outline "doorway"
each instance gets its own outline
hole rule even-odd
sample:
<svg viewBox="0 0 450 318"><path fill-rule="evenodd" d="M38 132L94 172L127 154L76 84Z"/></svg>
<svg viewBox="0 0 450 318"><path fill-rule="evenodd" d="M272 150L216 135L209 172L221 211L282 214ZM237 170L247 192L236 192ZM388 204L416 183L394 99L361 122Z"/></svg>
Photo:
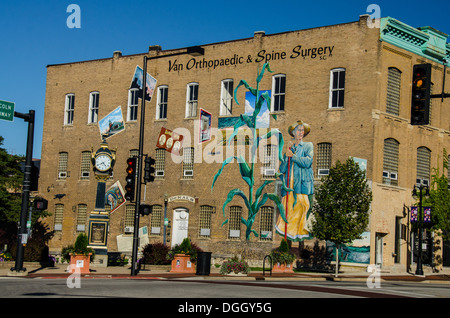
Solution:
<svg viewBox="0 0 450 318"><path fill-rule="evenodd" d="M384 234L380 233L376 233L375 236L375 264L379 266L380 269L382 267L383 259L383 238Z"/></svg>
<svg viewBox="0 0 450 318"><path fill-rule="evenodd" d="M188 209L182 208L178 208L173 210L173 227L172 234L171 247L181 244L184 239L188 237L188 231L189 213Z"/></svg>

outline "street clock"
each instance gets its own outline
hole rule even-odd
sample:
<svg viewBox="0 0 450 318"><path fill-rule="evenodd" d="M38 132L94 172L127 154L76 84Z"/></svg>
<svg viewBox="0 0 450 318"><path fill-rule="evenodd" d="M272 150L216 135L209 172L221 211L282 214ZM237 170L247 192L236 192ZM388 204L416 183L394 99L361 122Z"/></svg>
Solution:
<svg viewBox="0 0 450 318"><path fill-rule="evenodd" d="M104 139L99 148L96 152L92 152L92 156L91 160L93 165L93 170L96 178L100 180L104 180L108 179L112 172L115 162L115 154L109 149L108 145Z"/></svg>

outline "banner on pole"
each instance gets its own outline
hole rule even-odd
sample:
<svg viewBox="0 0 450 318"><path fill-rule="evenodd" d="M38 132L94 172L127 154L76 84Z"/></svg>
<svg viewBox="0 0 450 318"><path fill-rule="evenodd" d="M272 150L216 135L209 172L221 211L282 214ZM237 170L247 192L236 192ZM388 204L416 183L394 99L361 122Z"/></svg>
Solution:
<svg viewBox="0 0 450 318"><path fill-rule="evenodd" d="M426 223L431 223L431 207L425 207L423 208L424 210L424 217L423 221Z"/></svg>
<svg viewBox="0 0 450 318"><path fill-rule="evenodd" d="M411 223L417 222L418 220L418 207L416 206L411 206Z"/></svg>

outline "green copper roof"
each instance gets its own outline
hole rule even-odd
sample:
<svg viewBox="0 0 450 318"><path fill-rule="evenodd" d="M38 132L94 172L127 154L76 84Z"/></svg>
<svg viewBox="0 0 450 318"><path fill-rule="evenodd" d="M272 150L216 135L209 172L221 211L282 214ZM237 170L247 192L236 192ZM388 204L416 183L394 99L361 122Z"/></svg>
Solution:
<svg viewBox="0 0 450 318"><path fill-rule="evenodd" d="M381 41L384 41L434 61L450 66L450 45L447 41L448 35L431 27L427 27L415 28L390 17L381 18L380 29L380 37Z"/></svg>

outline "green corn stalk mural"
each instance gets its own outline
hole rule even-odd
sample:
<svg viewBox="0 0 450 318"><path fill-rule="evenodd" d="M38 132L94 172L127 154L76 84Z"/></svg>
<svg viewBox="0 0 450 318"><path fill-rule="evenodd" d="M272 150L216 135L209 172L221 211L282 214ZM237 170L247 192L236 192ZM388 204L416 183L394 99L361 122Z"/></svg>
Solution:
<svg viewBox="0 0 450 318"><path fill-rule="evenodd" d="M277 206L284 221L288 222L285 216L285 210L278 196L272 193L263 193L264 188L275 180L266 180L255 192L254 177L254 170L255 158L260 141L275 136L278 138L278 154L280 162L283 162L282 150L284 143L282 135L278 129L271 129L268 133L263 136L257 137L256 119L265 100L269 106L271 103L271 98L266 91L260 97L259 90L259 84L263 77L265 70L272 72L268 63L264 63L261 72L258 72L256 83L256 89L250 86L245 80L241 80L234 92L234 98L237 104L239 103L236 97L237 90L243 85L254 95L256 99L254 112L250 115L246 114L241 114L238 121L235 123L233 132L228 141L229 145L237 134L239 128L245 125L252 131L253 141L250 152L251 160L251 165L247 163L244 157L240 156L230 156L225 160L213 179L211 190L212 191L216 181L221 174L225 166L234 160L237 160L242 178L248 186L248 197L241 189L237 188L230 190L224 203L222 208L224 217L226 217L225 208L229 202L231 202L236 195L242 198L248 210L248 216L246 220L242 215L240 220L246 227L246 240L249 240L251 232L258 238L258 232L251 228L260 209L268 200L272 200ZM229 222L228 217L222 224L222 226ZM284 189L292 192L292 189L287 189L283 184ZM276 115L272 114L272 118L276 119Z"/></svg>

